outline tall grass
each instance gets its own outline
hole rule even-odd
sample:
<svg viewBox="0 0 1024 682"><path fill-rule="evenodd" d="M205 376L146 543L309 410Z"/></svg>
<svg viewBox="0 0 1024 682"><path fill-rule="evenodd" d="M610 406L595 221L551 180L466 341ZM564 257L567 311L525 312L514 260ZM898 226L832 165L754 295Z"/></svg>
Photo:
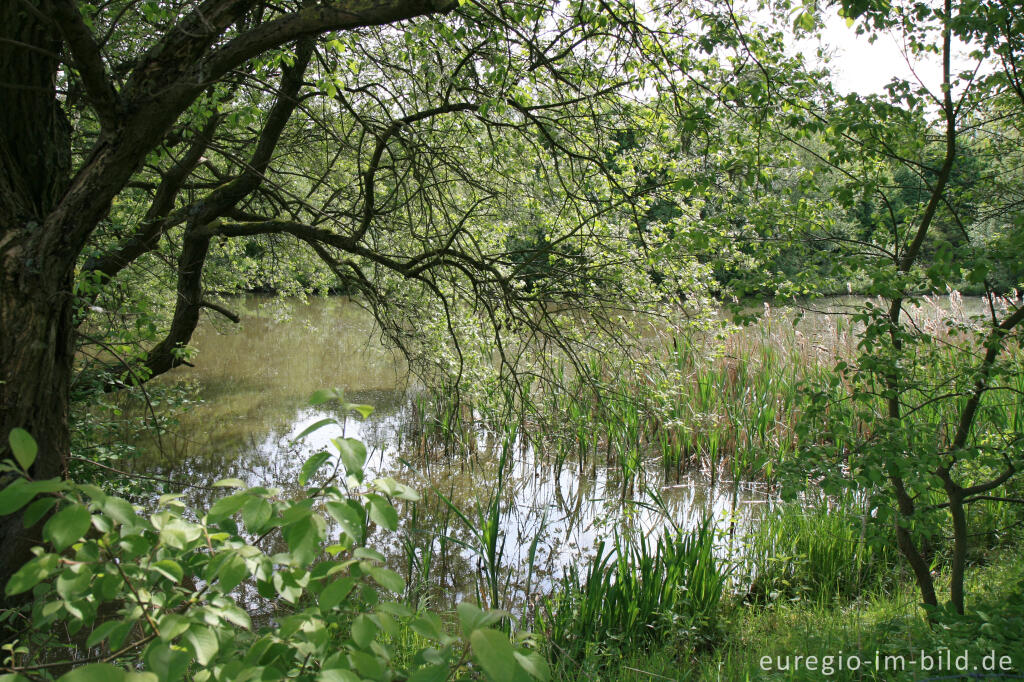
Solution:
<svg viewBox="0 0 1024 682"><path fill-rule="evenodd" d="M819 604L856 599L893 586L901 563L888 525L882 526L850 497L840 500L823 498L811 503L790 503L777 506L755 523L745 539L740 565L746 584L746 600L756 603L765 603L780 600L808 600Z"/></svg>
<svg viewBox="0 0 1024 682"><path fill-rule="evenodd" d="M570 668L597 650L614 649L617 644L632 647L663 643L667 637L684 635L694 639L712 640L728 573L713 554L715 538L712 525L706 521L689 534L665 531L653 544L642 536L632 541L616 534L610 546L603 541L597 545L596 554L588 561L585 572L573 565L563 578L557 591L543 603L536 616L536 630L544 634L550 662L557 668Z"/></svg>
<svg viewBox="0 0 1024 682"><path fill-rule="evenodd" d="M557 364L509 409L509 393L492 385L463 393L469 404L455 408L449 391L436 395L432 411L437 434L442 434L446 453L453 442L472 443L475 423L501 434L508 420L518 424L522 439L560 467L572 462L581 468L609 466L622 481L624 499L645 467L657 461L667 478L700 469L713 479L773 479L780 463L788 461L801 443L799 433L806 403L805 387L830 385L836 404L844 402L855 389L864 395L879 387L853 386L848 376L838 377L833 370L839 360L852 361L857 354L858 328L847 315L829 314L795 325L792 311L783 313L769 308L756 324L741 328L695 329L660 338L662 350L643 360L602 355L572 368ZM978 348L963 334L954 338L947 330L973 324L955 295L949 301L928 301L915 314L914 322L942 341L915 362L906 383L920 387L906 396L915 431L927 439L943 438L956 421L957 400L931 400L925 393L964 389L972 375L962 370L976 365ZM987 399L978 416L977 434L1024 431L1024 353L1012 350L1022 371L1008 376L1004 392ZM828 443L838 454L873 436L874 421L849 409L829 413Z"/></svg>
<svg viewBox="0 0 1024 682"><path fill-rule="evenodd" d="M829 360L851 352L855 342L849 328L830 320L824 328L805 335L777 312L764 317L760 325L738 330L698 331L667 337L658 362L646 365L617 364L595 361L576 375L559 366L550 382L538 382L520 421L530 426L531 439L560 466L573 461L583 470L587 465L610 467L620 475L625 499L645 465L658 461L667 479L698 469L708 472L713 479L771 479L779 459L785 460L796 448L801 386L810 380L823 378L829 371Z"/></svg>

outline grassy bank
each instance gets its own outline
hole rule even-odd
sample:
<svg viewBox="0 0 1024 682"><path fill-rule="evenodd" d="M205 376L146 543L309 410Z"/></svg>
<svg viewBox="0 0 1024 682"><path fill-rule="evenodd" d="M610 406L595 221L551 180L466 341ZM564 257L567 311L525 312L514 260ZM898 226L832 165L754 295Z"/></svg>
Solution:
<svg viewBox="0 0 1024 682"><path fill-rule="evenodd" d="M994 650L996 666L1005 655L1012 661L1012 670L1002 670L1002 679L1024 679L1024 568L1019 561L1019 548L992 555L990 563L971 572L969 592L974 596L966 617L940 615L936 624L930 628L919 603L916 587L905 576L890 590L869 591L852 601L779 600L763 607L745 602L738 596L723 603L716 646L695 648L684 632L649 650L633 649L631 641L591 652L575 670L558 669L555 680L723 680L728 682L751 680L890 680L969 679L939 666L940 652L943 667L949 650L953 667L966 652L971 673L981 672ZM922 651L933 659L932 671L924 671L920 662ZM857 671L849 670L850 655L864 660Z"/></svg>

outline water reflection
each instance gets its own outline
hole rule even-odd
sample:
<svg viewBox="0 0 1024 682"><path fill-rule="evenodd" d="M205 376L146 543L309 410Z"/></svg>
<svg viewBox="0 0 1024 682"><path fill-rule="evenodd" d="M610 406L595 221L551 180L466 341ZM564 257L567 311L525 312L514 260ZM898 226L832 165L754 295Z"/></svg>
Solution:
<svg viewBox="0 0 1024 682"><path fill-rule="evenodd" d="M481 429L473 447L458 452L425 444L422 417L403 363L376 341L372 318L355 304L341 298L286 304L256 297L238 301L244 320L239 329L205 319L192 341L198 352L194 368L181 368L159 379L163 382L195 381L203 402L181 415L179 426L136 463L139 469L189 484L189 501L200 508L221 492L205 488L221 478L234 477L253 485L296 490L299 468L310 454L327 447L331 438L344 435L361 439L369 449L368 476L386 475L410 484L424 495L419 503L402 503L400 532L385 537L378 531L370 540L407 579L411 597L451 603L485 594L476 536L436 493L445 495L475 524L493 497L502 439ZM668 526L691 528L708 515L722 528L722 552L729 552L732 523L749 524L768 496L755 485L712 484L699 475L667 483L657 461L646 462L639 479L625 489L619 468L606 468L597 462L554 464L517 439L510 447L499 508L502 607L517 608L548 592L568 564L580 562L601 540L628 533L653 534ZM366 421L349 417L296 443L295 438L317 420L339 415L324 407L308 407L305 400L314 389L340 387L352 402L373 404L376 412Z"/></svg>

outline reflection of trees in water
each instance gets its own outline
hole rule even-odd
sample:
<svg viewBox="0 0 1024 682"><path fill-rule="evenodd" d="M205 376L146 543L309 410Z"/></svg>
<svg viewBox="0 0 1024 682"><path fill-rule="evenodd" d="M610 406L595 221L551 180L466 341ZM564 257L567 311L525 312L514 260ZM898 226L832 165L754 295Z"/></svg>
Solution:
<svg viewBox="0 0 1024 682"><path fill-rule="evenodd" d="M206 489L219 479L238 478L250 485L296 490L300 466L312 453L328 448L330 438L344 434L362 439L370 452L380 457L396 439L396 433L402 429L403 416L408 412L407 400L399 391L354 392L349 398L356 402L375 404L375 410L370 419L364 421L345 416L331 406L305 407L297 409L293 403L287 409L264 413L261 430L240 429L228 419L205 422L185 420L159 439L164 447L159 450L155 441L147 443L143 455L132 464L135 471L166 477L187 488L189 501L198 505L208 504L219 492ZM326 428L298 442L293 441L306 425L328 417L336 418L345 427ZM372 455L368 465L372 469L374 463Z"/></svg>
<svg viewBox="0 0 1024 682"><path fill-rule="evenodd" d="M721 521L724 530L735 500L737 513L750 522L746 501L764 499L763 491L748 486L735 491L722 485L713 489L706 480L694 477L685 484L665 488L664 473L656 466L644 471L632 503L621 505L623 484L618 468L592 467L559 467L528 449L518 450L508 465L501 504L499 547L503 549L500 573L500 591L504 602L496 606L517 611L531 608L542 595L550 593L568 565L585 561L601 539L656 534L673 523L683 529L692 528L708 515ZM487 594L477 539L434 491L438 491L454 503L473 523L478 523L497 479L497 454L485 447L481 453L467 453L460 458L419 451L408 462L418 475L413 485L424 495L420 502L403 506L399 540L382 549L392 566L400 567L416 598L426 598L449 607L467 595ZM408 480L409 468L395 461L395 468L387 473L396 478ZM660 509L648 490L658 491L665 508ZM723 543L723 554L730 549Z"/></svg>
<svg viewBox="0 0 1024 682"><path fill-rule="evenodd" d="M683 485L667 486L662 468L651 464L643 469L624 505L622 470L590 462L557 464L518 441L507 463L500 507L500 607L518 610L536 604L539 597L552 591L568 564L584 562L602 539L659 532L672 523L687 529L707 515L721 517L728 508L732 491L721 487L715 491L696 477ZM398 392L353 393L349 399L377 406L369 420L345 420L344 434L361 439L368 449L367 477L388 476L409 483L423 495L421 501L398 503L400 525L397 534L373 529L366 542L384 554L390 566L405 576L411 600L446 606L487 593L476 535L436 493L440 492L477 524L496 482L500 438L481 428L471 442L456 447L426 427L413 399ZM220 435L216 423L204 431L182 434L174 458L150 457L145 470L194 487L185 490L191 508L205 508L224 491L205 488L222 478L238 478L250 485L281 489L285 495L297 493L299 468L312 453L328 447L330 437L342 435L341 427L324 428L298 444L292 439L308 425L327 416L343 417L327 408L293 409L262 432L250 432L240 441ZM285 549L279 534L273 533L264 540L268 552ZM649 490L658 491L670 521L663 516ZM261 600L254 594L246 597L257 610ZM753 496L745 490L736 501Z"/></svg>

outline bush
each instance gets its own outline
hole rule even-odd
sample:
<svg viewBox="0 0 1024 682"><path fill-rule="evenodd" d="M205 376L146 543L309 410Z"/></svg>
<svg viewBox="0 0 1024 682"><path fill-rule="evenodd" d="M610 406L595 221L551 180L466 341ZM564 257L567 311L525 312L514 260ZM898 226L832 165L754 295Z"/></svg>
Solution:
<svg viewBox="0 0 1024 682"><path fill-rule="evenodd" d="M27 474L36 456L36 443L26 432L15 428L9 438L15 461L0 462L0 474L18 477L0 492L0 514L22 513L27 528L46 517L41 544L5 587L7 597L32 594L31 609L1 611L8 628L24 623L19 638L3 647L2 681L34 679L88 680L241 680L261 679L334 680L443 680L459 669L479 669L493 680L547 679L547 666L524 633L513 640L498 628L507 614L462 603L457 609L461 632L452 636L435 613L415 613L401 601L403 578L383 565L383 556L365 544L371 523L393 532L399 520L391 499L418 499L415 491L391 479L364 480L365 446L351 438L333 439L335 453L317 452L303 465L299 483L307 489L293 500L270 488L247 488L236 478L216 483L234 491L203 512L190 514L178 494L163 495L150 515L94 485L56 479L36 481ZM254 626L251 611L262 597L271 607L265 626ZM415 652L396 652L393 641L418 642ZM272 540L281 552L263 549ZM345 411L367 408L344 404ZM320 393L319 400L341 396Z"/></svg>

